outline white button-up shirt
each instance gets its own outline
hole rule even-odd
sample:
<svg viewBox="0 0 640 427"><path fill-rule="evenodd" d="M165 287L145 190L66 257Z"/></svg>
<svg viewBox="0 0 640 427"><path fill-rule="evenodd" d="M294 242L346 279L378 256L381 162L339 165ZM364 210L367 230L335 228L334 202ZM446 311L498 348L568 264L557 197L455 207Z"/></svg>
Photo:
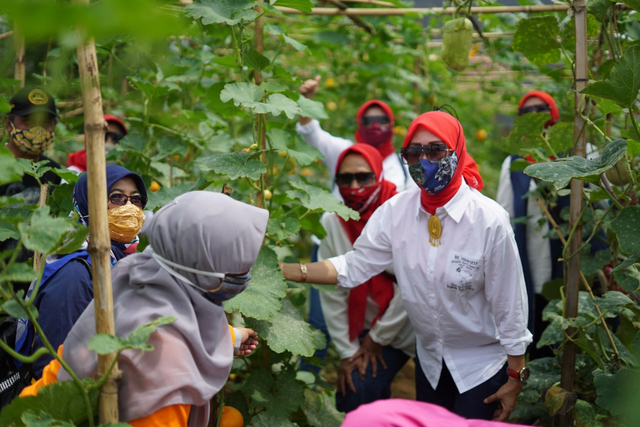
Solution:
<svg viewBox="0 0 640 427"><path fill-rule="evenodd" d="M504 366L508 355L523 355L532 338L527 328L528 310L526 290L520 259L507 213L497 203L471 188L463 182L457 194L446 204L435 211L442 224L441 245L436 247L430 245L427 225L430 215L421 206L419 188L410 189L393 197L375 211L354 246L354 251L329 259L337 270L339 285L348 288L357 286L390 266L394 269L406 309L416 334L417 351L421 366L434 390L439 382L443 358L461 394L493 377Z"/></svg>

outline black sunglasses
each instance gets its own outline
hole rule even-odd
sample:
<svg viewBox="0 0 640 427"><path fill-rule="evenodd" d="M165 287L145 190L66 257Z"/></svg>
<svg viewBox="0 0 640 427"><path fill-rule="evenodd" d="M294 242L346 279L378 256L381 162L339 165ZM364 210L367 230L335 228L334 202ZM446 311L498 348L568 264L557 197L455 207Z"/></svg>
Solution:
<svg viewBox="0 0 640 427"><path fill-rule="evenodd" d="M116 144L127 134L115 132L106 132L105 135L105 142L109 139L111 139Z"/></svg>
<svg viewBox="0 0 640 427"><path fill-rule="evenodd" d="M349 187L355 179L358 184L362 187L370 186L375 184L375 174L372 172L360 172L356 173L342 173L336 174L335 179L336 185L339 187Z"/></svg>
<svg viewBox="0 0 640 427"><path fill-rule="evenodd" d="M129 200L132 204L140 208L144 208L146 205L148 200L147 197L140 195L135 195L129 196L125 194L121 193L114 193L108 196L111 203L118 206L122 206L126 205Z"/></svg>
<svg viewBox="0 0 640 427"><path fill-rule="evenodd" d="M525 114L531 113L534 112L538 113L542 112L546 112L550 111L550 106L547 104L536 104L530 106L524 107L520 107L518 110L518 115L521 116Z"/></svg>
<svg viewBox="0 0 640 427"><path fill-rule="evenodd" d="M386 115L382 115L384 116L369 116L361 117L361 124L364 126L370 126L374 124L375 123L377 123L381 125L386 125L390 124L390 117Z"/></svg>
<svg viewBox="0 0 640 427"><path fill-rule="evenodd" d="M423 154L424 154L430 163L438 163L449 153L454 150L449 149L445 143L434 143L436 144L420 145L413 145L401 148L401 155L403 160L406 164L411 165L418 163Z"/></svg>

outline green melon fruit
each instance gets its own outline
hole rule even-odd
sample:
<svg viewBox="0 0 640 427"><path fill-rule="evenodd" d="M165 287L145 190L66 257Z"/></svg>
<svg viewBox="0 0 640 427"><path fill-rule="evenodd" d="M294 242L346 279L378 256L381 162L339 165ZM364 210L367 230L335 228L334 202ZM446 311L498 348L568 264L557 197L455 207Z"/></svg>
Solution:
<svg viewBox="0 0 640 427"><path fill-rule="evenodd" d="M631 178L628 171L626 164L626 158L623 157L617 162L615 166L605 171L605 175L609 181L611 183L618 186L626 185L631 182ZM640 157L636 157L632 164L632 168L636 166L640 163Z"/></svg>
<svg viewBox="0 0 640 427"><path fill-rule="evenodd" d="M472 36L473 26L470 20L466 18L457 18L445 23L443 30L443 38L442 59L452 70L461 71L467 67L469 59L469 53L472 43Z"/></svg>

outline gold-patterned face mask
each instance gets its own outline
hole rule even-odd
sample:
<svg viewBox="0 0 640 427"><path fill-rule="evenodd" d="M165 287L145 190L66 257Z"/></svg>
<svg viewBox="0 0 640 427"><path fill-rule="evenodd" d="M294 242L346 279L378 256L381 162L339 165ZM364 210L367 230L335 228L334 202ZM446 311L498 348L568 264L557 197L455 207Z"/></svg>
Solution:
<svg viewBox="0 0 640 427"><path fill-rule="evenodd" d="M130 203L128 203L123 206L117 206L108 210L108 221L111 241L112 240L122 243L129 243L134 240L141 230L145 221L145 216L142 209Z"/></svg>
<svg viewBox="0 0 640 427"><path fill-rule="evenodd" d="M46 151L53 141L54 137L54 133L47 130L41 126L25 129L17 129L15 125L12 122L13 128L11 135L16 146L24 153L30 155L38 155Z"/></svg>

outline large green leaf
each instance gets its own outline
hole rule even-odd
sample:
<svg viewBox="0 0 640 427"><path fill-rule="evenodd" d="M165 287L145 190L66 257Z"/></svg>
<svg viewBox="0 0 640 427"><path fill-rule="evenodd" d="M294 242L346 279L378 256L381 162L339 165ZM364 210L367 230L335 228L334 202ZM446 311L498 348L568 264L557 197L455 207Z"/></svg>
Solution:
<svg viewBox="0 0 640 427"><path fill-rule="evenodd" d="M43 412L37 415L31 411L28 411L22 414L21 419L26 427L74 427L74 424L65 421L55 420L49 415Z"/></svg>
<svg viewBox="0 0 640 427"><path fill-rule="evenodd" d="M298 100L298 104L301 111L301 115L306 117L310 117L317 120L323 120L329 118L324 108L324 105L320 102L309 99L301 95Z"/></svg>
<svg viewBox="0 0 640 427"><path fill-rule="evenodd" d="M640 255L640 207L634 206L623 208L620 213L611 223L611 227L616 233L621 250L628 254Z"/></svg>
<svg viewBox="0 0 640 427"><path fill-rule="evenodd" d="M522 154L524 149L537 148L547 149L542 133L544 129L544 123L550 119L548 113L531 113L519 116L514 119L514 126L507 138L503 140L503 150L509 153L516 154Z"/></svg>
<svg viewBox="0 0 640 427"><path fill-rule="evenodd" d="M551 64L557 62L562 58L559 49L560 45L557 40L559 33L559 28L557 19L553 16L542 16L525 19L521 19L517 24L512 46L515 51L521 52L532 62L537 65L541 65Z"/></svg>
<svg viewBox="0 0 640 427"><path fill-rule="evenodd" d="M317 347L314 344L314 336L310 325L304 321L300 314L288 299L283 299L280 312L268 320L261 320L256 322L254 330L262 337L267 340L267 346L277 353L288 351L294 354L309 357L313 355Z"/></svg>
<svg viewBox="0 0 640 427"><path fill-rule="evenodd" d="M561 153L569 150L573 147L574 127L572 123L560 122L547 129L547 138L551 146L556 153Z"/></svg>
<svg viewBox="0 0 640 427"><path fill-rule="evenodd" d="M307 49L307 46L288 36L283 34L282 36L284 41L288 44L292 46L295 50L299 51L303 51Z"/></svg>
<svg viewBox="0 0 640 427"><path fill-rule="evenodd" d="M599 158L591 160L576 156L560 159L554 162L546 162L534 164L527 167L524 172L528 175L546 181L551 182L558 190L567 186L572 178L584 180L591 182L597 185L599 184L601 175L607 170L613 167L626 153L627 143L624 139L619 139L607 145Z"/></svg>
<svg viewBox="0 0 640 427"><path fill-rule="evenodd" d="M29 249L45 254L53 253L63 241L68 232L74 230L74 226L71 222L64 219L49 217L49 206L43 206L35 211L31 219L31 224L26 224L22 223L17 227L19 228L23 244Z"/></svg>
<svg viewBox="0 0 640 427"><path fill-rule="evenodd" d="M201 0L196 3L186 6L185 11L186 16L195 19L202 19L202 23L205 25L224 23L228 25L235 25L239 23L243 20L252 21L257 17L257 13L253 9L254 3L247 0Z"/></svg>
<svg viewBox="0 0 640 427"><path fill-rule="evenodd" d="M7 183L12 182L20 181L22 173L22 169L16 162L15 158L11 153L4 145L0 145L0 185Z"/></svg>
<svg viewBox="0 0 640 427"><path fill-rule="evenodd" d="M257 415L251 418L250 424L254 427L296 427L297 425L291 422L288 417L280 417L271 413L272 412L261 412Z"/></svg>
<svg viewBox="0 0 640 427"><path fill-rule="evenodd" d="M339 427L342 423L344 419L344 413L340 412L336 409L335 404L325 393L318 393L305 388L304 392L305 400L305 404L302 409L310 425L314 427Z"/></svg>
<svg viewBox="0 0 640 427"><path fill-rule="evenodd" d="M106 334L99 334L92 336L87 344L87 348L94 351L99 354L104 355L128 349L134 349L142 351L151 351L155 348L147 343L151 334L155 331L156 327L173 323L176 319L172 316L164 316L158 318L151 322L137 327L127 338L113 336Z"/></svg>
<svg viewBox="0 0 640 427"><path fill-rule="evenodd" d="M593 83L584 88L581 93L597 96L615 101L621 108L631 108L637 99L640 88L640 73L637 72L640 68L640 45L635 45L625 51L623 56L614 66L610 74L606 80Z"/></svg>
<svg viewBox="0 0 640 427"><path fill-rule="evenodd" d="M87 409L79 386L72 381L63 381L65 382L54 383L40 389L37 396L31 396L23 398L14 399L9 406L5 407L0 415L0 427L19 426L25 426L21 416L28 411L37 414L44 412L54 419L67 421L77 425L87 419ZM89 394L93 414L97 416L99 390L94 388Z"/></svg>
<svg viewBox="0 0 640 427"><path fill-rule="evenodd" d="M623 310L628 307L631 308L634 306L634 302L627 296L621 292L613 291L608 291L601 297L595 297L593 303L600 308L601 312L603 313L607 312L606 317L615 317Z"/></svg>
<svg viewBox="0 0 640 427"><path fill-rule="evenodd" d="M347 207L339 201L328 191L300 181L290 183L296 190L291 190L287 191L287 195L293 199L298 199L308 209L335 213L345 220L351 219L358 220L360 215L355 211Z"/></svg>
<svg viewBox="0 0 640 427"><path fill-rule="evenodd" d="M246 153L240 152L233 152L231 153L217 154L197 159L196 162L202 171L213 171L219 174L227 175L230 179L234 180L240 178L247 177L253 180L259 179L261 175L267 171L265 165L260 161L253 158L259 153L251 152Z"/></svg>
<svg viewBox="0 0 640 427"><path fill-rule="evenodd" d="M225 310L230 313L238 310L245 316L251 317L258 320L264 320L269 319L276 315L280 309L282 300L285 296L288 287L283 275L279 267L277 257L274 251L267 246L263 246L253 267L251 273L252 277L249 285L245 291L224 303Z"/></svg>
<svg viewBox="0 0 640 427"><path fill-rule="evenodd" d="M307 144L294 136L290 133L281 129L274 128L267 131L267 137L271 145L271 147L279 151L286 150L292 158L294 158L300 166L305 166L310 164L322 157L322 153L317 149Z"/></svg>
<svg viewBox="0 0 640 427"><path fill-rule="evenodd" d="M295 370L287 369L279 373L275 381L270 373L265 368L253 371L245 386L246 391L257 406L265 407L268 414L276 419L288 419L304 402L304 387L296 378Z"/></svg>
<svg viewBox="0 0 640 427"><path fill-rule="evenodd" d="M623 3L634 9L635 11L640 12L640 0L621 0L622 2Z"/></svg>
<svg viewBox="0 0 640 427"><path fill-rule="evenodd" d="M31 263L17 263L10 267L3 270L0 274L0 282L30 282L35 279L37 275L34 270Z"/></svg>
<svg viewBox="0 0 640 427"><path fill-rule="evenodd" d="M595 405L582 399L578 399L575 406L576 410L576 417L583 426L596 427L601 427L604 425L599 421L605 419L607 415L599 408Z"/></svg>
<svg viewBox="0 0 640 427"><path fill-rule="evenodd" d="M284 112L288 118L292 119L300 114L300 108L296 102L282 94L276 93L269 95L267 99L263 101L266 92L260 87L251 83L230 83L225 85L220 94L220 98L224 103L233 100L234 105L250 109L255 113L262 114L272 114L276 116Z"/></svg>
<svg viewBox="0 0 640 427"><path fill-rule="evenodd" d="M272 62L268 58L254 49L250 49L244 56L244 63L251 68L260 71L267 67Z"/></svg>
<svg viewBox="0 0 640 427"><path fill-rule="evenodd" d="M601 374L594 377L594 381L598 394L596 401L598 405L608 411L613 415L621 415L628 409L627 404L639 391L638 386L640 383L640 377L637 370L624 368L613 374Z"/></svg>
<svg viewBox="0 0 640 427"><path fill-rule="evenodd" d="M638 290L640 283L640 273L634 264L621 270L614 272L614 276L616 283L620 286L625 290L630 292L634 292Z"/></svg>
<svg viewBox="0 0 640 427"><path fill-rule="evenodd" d="M293 235L297 235L300 229L300 221L296 218L298 217L290 216L278 218L270 218L268 224L267 230L267 234L278 241L283 240Z"/></svg>

